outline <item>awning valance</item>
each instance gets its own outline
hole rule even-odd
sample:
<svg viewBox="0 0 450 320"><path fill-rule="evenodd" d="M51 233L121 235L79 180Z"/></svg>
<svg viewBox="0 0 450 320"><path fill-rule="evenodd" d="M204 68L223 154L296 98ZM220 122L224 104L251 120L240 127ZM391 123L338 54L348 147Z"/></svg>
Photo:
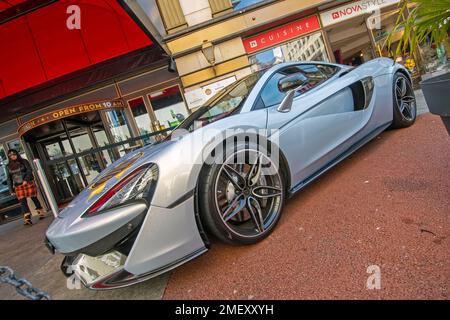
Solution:
<svg viewBox="0 0 450 320"><path fill-rule="evenodd" d="M71 106L49 112L46 113L28 121L21 125L18 130L19 135L22 136L29 131L41 125L62 119L76 115L89 112L115 109L120 108L124 108L122 100L113 100L111 101L101 101Z"/></svg>

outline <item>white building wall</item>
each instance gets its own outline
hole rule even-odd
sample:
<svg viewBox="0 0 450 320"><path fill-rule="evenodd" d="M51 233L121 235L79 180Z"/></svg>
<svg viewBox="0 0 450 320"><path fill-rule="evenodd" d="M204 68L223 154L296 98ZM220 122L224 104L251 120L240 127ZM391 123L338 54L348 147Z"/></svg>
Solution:
<svg viewBox="0 0 450 320"><path fill-rule="evenodd" d="M212 20L212 14L210 6L208 0L180 0L180 5L183 11L188 26L193 26L208 20Z"/></svg>

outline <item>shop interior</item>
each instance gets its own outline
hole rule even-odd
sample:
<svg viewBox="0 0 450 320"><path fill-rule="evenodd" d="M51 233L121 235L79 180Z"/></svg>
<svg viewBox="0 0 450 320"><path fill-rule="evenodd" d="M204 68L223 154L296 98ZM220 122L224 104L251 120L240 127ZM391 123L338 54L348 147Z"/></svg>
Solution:
<svg viewBox="0 0 450 320"><path fill-rule="evenodd" d="M397 21L399 13L399 9L396 6L382 9L380 15L363 15L326 28L330 43L336 62L348 65L357 66L377 57L394 57L399 40L403 34L403 30L398 30L392 37L392 42L390 50L388 50L387 40L390 32L394 27ZM411 72L414 75L417 71L415 62L410 54L406 54L396 58L396 61L405 65Z"/></svg>
<svg viewBox="0 0 450 320"><path fill-rule="evenodd" d="M369 32L365 22L366 16L360 16L335 25L333 25L326 29L334 56L337 63L355 66L361 65L361 64L374 58L375 56Z"/></svg>

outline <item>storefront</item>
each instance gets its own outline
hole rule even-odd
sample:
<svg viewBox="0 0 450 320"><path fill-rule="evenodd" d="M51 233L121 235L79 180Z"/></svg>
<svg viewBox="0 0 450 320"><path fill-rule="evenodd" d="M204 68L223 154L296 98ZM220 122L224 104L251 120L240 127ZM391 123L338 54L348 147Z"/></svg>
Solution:
<svg viewBox="0 0 450 320"><path fill-rule="evenodd" d="M85 93L18 118L21 124L17 129L19 140L14 140L15 146L24 151L24 155L29 159L41 159L56 200L60 204L69 201L80 192L106 167L130 151L163 138L168 130L174 127L189 114L176 74L169 73L165 66L157 70L152 70L139 75L118 81L114 84ZM162 83L158 80L167 79ZM7 149L12 147L11 142Z"/></svg>
<svg viewBox="0 0 450 320"><path fill-rule="evenodd" d="M7 150L14 148L18 150L24 158L41 160L57 202L61 205L69 201L88 185L104 168L131 150L164 138L170 128L175 126L190 113L186 105L178 74L168 69L168 58L162 47L146 35L123 10L116 1L102 0L87 1L81 0L77 2L83 12L81 30L69 30L66 25L68 1L53 2L19 16L1 25L1 42L8 41L15 44L10 50L0 53L0 187L0 219L8 219L20 213L17 201L9 192L6 178ZM41 23L46 16L50 23Z"/></svg>
<svg viewBox="0 0 450 320"><path fill-rule="evenodd" d="M398 18L399 12L399 0L362 0L358 1L335 1L316 8L317 14L307 16L243 39L243 43L252 71L268 68L276 63L292 61L330 61L355 66L377 57L391 55L386 50L386 40L390 30L392 30ZM396 49L396 43L404 31L400 30L393 37L392 51ZM406 62L399 58L399 62Z"/></svg>
<svg viewBox="0 0 450 320"><path fill-rule="evenodd" d="M334 60L339 63L357 66L374 58L379 57L394 57L397 47L398 41L403 35L403 30L399 29L396 33L392 35L392 41L390 51L388 51L388 36L393 29L397 22L406 17L399 17L399 0L361 0L348 2L337 6L331 6L329 5L320 7L320 16L324 31L328 37ZM396 57L396 61L406 66L411 72L414 78L418 78L420 75L418 63L412 59L412 54L408 53L400 57Z"/></svg>

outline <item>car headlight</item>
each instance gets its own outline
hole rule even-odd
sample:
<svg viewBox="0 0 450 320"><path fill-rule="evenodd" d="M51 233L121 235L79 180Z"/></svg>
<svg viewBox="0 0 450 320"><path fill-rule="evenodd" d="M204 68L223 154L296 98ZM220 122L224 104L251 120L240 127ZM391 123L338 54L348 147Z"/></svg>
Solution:
<svg viewBox="0 0 450 320"><path fill-rule="evenodd" d="M113 208L130 201L142 199L150 202L154 192L158 178L158 168L156 164L151 163L151 164L144 165L136 169L119 181L108 191L94 203L83 217L88 217L107 209Z"/></svg>

